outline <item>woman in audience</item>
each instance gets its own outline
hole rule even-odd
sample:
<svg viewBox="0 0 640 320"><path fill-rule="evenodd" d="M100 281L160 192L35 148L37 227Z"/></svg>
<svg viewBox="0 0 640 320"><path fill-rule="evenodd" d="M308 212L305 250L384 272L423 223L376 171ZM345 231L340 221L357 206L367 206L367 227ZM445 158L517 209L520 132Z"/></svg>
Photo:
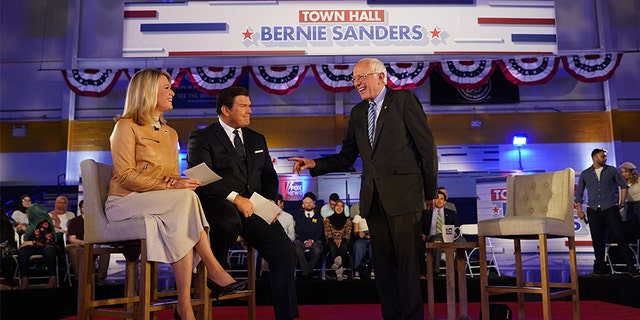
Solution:
<svg viewBox="0 0 640 320"><path fill-rule="evenodd" d="M145 69L135 74L129 83L123 114L118 116L110 140L114 169L105 210L109 221L122 221L138 216L144 217L149 260L170 264L174 272L178 294L178 304L174 314L175 319L195 319L189 295L193 268L202 260L208 271L207 284L215 295L224 295L242 290L246 285L246 281L235 281L221 266L211 251L208 234L209 227L198 198L193 190L201 184L198 180L180 177L178 161L178 133L166 124L163 113L172 109L172 99L175 95L171 88L171 76L166 72L155 69Z"/></svg>
<svg viewBox="0 0 640 320"><path fill-rule="evenodd" d="M342 265L344 261L348 261L350 249L350 244L349 240L351 236L352 222L344 213L344 202L341 200L337 200L335 206L333 214L324 219L324 226L325 236L327 240L327 246L329 253L329 261L333 261L332 269L334 270L338 281L344 280L346 278L343 274L344 270Z"/></svg>
<svg viewBox="0 0 640 320"><path fill-rule="evenodd" d="M11 217L14 221L15 225L15 230L20 236L23 232L23 228L19 226L21 225L28 227L29 221L27 214L27 208L32 205L32 199L30 195L24 195L20 197L18 205L18 209L12 212Z"/></svg>
<svg viewBox="0 0 640 320"><path fill-rule="evenodd" d="M624 210L627 221L634 221L640 228L640 183L638 183L639 176L636 170L636 166L630 162L624 162L619 166L622 175L626 182L629 187L627 197L625 201L625 206Z"/></svg>
<svg viewBox="0 0 640 320"><path fill-rule="evenodd" d="M27 289L29 284L30 268L30 257L33 255L42 255L49 278L45 288L55 288L57 285L57 279L56 258L58 246L56 241L54 224L51 217L46 209L37 203L26 208L29 221L28 227L23 225L19 226L24 232L23 242L20 246L18 252L18 263L21 277L20 290Z"/></svg>
<svg viewBox="0 0 640 320"><path fill-rule="evenodd" d="M68 205L69 201L67 197L63 195L61 195L56 198L53 210L49 212L52 218L57 233L60 233L59 237L60 241L65 233L66 235L68 222L75 217L74 213L68 210ZM64 245L64 242L61 243Z"/></svg>

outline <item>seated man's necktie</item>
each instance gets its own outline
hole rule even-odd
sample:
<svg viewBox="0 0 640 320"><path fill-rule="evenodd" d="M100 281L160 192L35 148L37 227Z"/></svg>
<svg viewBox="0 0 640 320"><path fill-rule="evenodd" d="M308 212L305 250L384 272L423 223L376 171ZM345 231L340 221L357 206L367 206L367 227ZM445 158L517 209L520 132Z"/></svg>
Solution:
<svg viewBox="0 0 640 320"><path fill-rule="evenodd" d="M239 132L236 128L233 132L235 136L234 139L234 146L238 154L242 159L244 161L246 157L246 153L244 145L240 137Z"/></svg>

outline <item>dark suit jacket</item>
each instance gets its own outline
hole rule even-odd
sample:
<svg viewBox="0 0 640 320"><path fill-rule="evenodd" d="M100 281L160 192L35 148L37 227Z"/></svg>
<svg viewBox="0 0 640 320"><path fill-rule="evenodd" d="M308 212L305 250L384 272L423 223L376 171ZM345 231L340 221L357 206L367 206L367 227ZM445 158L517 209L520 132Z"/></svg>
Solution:
<svg viewBox="0 0 640 320"><path fill-rule="evenodd" d="M199 188L195 190L203 199L210 198L225 199L232 190L248 198L253 192L257 192L266 198L275 200L278 192L278 180L276 171L273 167L267 146L265 136L248 128L242 129L246 154L246 167L242 162L234 147L218 121L205 128L192 132L189 138L187 161L190 168L203 162L224 179Z"/></svg>
<svg viewBox="0 0 640 320"><path fill-rule="evenodd" d="M363 169L360 194L361 215L365 218L370 210L375 187L377 190L383 207L388 214L397 215L420 212L425 209L425 199L435 199L437 184L437 155L434 139L419 100L413 92L405 90L394 91L387 87L387 92L377 121L373 148L369 143L367 129L367 114L370 103L363 101L352 108L346 135L341 150L338 154L316 159L316 168L309 171L312 176L320 175L328 172L347 171L354 163L359 154L362 159Z"/></svg>
<svg viewBox="0 0 640 320"><path fill-rule="evenodd" d="M460 226L458 217L456 212L445 207L443 208L444 212L444 225L454 225L458 228ZM422 233L428 236L430 231L433 218L433 210L429 211L425 211L423 216Z"/></svg>

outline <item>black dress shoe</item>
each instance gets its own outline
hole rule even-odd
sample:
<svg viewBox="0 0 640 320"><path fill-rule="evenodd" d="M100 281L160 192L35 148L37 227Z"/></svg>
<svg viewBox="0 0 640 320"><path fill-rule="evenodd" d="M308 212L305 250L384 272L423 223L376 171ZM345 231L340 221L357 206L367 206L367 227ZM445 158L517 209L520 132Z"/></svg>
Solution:
<svg viewBox="0 0 640 320"><path fill-rule="evenodd" d="M207 284L208 288L212 291L211 295L217 297L232 294L242 290L247 286L247 281L245 280L240 281L236 281L226 286L221 286L217 284L213 281L207 278Z"/></svg>

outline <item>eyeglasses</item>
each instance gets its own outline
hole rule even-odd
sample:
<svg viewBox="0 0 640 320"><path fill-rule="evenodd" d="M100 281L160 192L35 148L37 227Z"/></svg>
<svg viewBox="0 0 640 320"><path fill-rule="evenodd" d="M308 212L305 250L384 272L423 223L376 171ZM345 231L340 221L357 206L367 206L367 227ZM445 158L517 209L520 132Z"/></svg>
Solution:
<svg viewBox="0 0 640 320"><path fill-rule="evenodd" d="M22 202L32 202L32 200L30 199L24 198L26 199L22 199Z"/></svg>
<svg viewBox="0 0 640 320"><path fill-rule="evenodd" d="M365 80L363 79L370 75L377 74L375 73L366 73L356 76L352 76L352 82L355 83L361 81Z"/></svg>

